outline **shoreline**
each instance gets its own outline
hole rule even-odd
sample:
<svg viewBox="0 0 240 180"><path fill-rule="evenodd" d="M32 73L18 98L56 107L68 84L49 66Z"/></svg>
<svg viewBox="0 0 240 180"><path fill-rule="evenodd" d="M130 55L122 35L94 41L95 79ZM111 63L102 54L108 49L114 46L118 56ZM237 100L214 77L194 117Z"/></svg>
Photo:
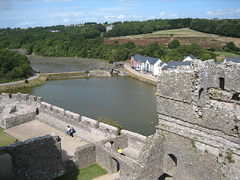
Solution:
<svg viewBox="0 0 240 180"><path fill-rule="evenodd" d="M8 83L0 84L0 93L20 89L37 86L44 84L49 80L58 80L71 79L90 78L95 77L104 78L111 77L110 73L108 71L102 70L95 70L91 71L82 71L70 72L52 73L48 73L38 74L37 76L33 76L27 79L29 83L25 83L25 80L24 80L13 82Z"/></svg>
<svg viewBox="0 0 240 180"><path fill-rule="evenodd" d="M4 92L8 92L14 90L32 87L42 85L46 83L46 81L62 80L71 79L92 78L92 77L105 78L111 77L111 75L108 71L104 70L93 70L91 71L77 71L69 72L51 73L47 73L37 74L37 76L33 76L27 79L29 83L25 83L25 80L21 80L19 81L1 84L0 85L0 93ZM149 77L146 75L135 72L135 73L125 67L124 69L127 73L128 71L128 76L135 79L146 83L155 86L157 86L157 80L153 79L153 77Z"/></svg>
<svg viewBox="0 0 240 180"><path fill-rule="evenodd" d="M126 65L125 64L124 69L128 72L128 76L129 76L140 81L147 83L151 85L157 86L157 78L143 74L140 73L136 71L131 69L131 67L130 67Z"/></svg>

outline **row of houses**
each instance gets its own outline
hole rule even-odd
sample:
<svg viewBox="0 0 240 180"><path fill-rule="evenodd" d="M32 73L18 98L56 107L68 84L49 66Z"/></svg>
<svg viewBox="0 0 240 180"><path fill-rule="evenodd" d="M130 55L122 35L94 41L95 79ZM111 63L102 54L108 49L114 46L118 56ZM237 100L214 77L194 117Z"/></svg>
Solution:
<svg viewBox="0 0 240 180"><path fill-rule="evenodd" d="M196 57L191 54L189 56L185 56L183 60L184 61L168 61L168 63L167 64L162 61L162 60L158 58L148 57L143 56L139 54L135 54L137 55L132 56L130 62L131 67L137 71L148 73L154 76L156 76L163 71L169 69L173 69L179 66L190 66L192 61L197 59ZM231 61L236 63L240 63L240 58L238 57L236 58L228 57L223 61L227 62ZM219 64L221 62L216 62L216 64Z"/></svg>
<svg viewBox="0 0 240 180"><path fill-rule="evenodd" d="M195 59L197 59L192 55L186 56L182 62L178 61L169 61L168 64L164 63L161 59L157 58L150 57L146 57L139 54L135 54L137 55L132 56L130 62L131 67L137 71L145 72L150 74L154 76L156 76L162 71L171 68L175 68L178 66L188 66L190 65L192 60Z"/></svg>

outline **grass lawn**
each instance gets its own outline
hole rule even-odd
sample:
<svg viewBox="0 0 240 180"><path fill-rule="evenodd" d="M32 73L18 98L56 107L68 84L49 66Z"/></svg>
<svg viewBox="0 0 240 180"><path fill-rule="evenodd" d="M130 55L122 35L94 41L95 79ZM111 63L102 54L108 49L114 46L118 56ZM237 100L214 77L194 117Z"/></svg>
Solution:
<svg viewBox="0 0 240 180"><path fill-rule="evenodd" d="M0 148L2 146L6 146L11 144L14 143L15 140L16 139L3 131L5 129L1 128L0 129Z"/></svg>
<svg viewBox="0 0 240 180"><path fill-rule="evenodd" d="M71 173L67 174L55 179L56 180L90 180L94 178L96 178L103 175L107 174L107 171L100 167L99 165L95 164L93 165L91 165L87 167Z"/></svg>
<svg viewBox="0 0 240 180"><path fill-rule="evenodd" d="M231 57L240 57L240 55L235 54L233 53L225 52L215 51L214 53L218 56Z"/></svg>

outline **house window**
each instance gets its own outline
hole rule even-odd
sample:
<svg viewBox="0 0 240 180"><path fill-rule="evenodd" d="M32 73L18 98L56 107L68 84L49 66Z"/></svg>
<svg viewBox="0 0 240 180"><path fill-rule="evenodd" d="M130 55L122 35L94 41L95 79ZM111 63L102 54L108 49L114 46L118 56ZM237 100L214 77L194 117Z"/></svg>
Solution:
<svg viewBox="0 0 240 180"><path fill-rule="evenodd" d="M220 89L224 90L225 81L224 78L220 77L222 78L219 78L219 87Z"/></svg>

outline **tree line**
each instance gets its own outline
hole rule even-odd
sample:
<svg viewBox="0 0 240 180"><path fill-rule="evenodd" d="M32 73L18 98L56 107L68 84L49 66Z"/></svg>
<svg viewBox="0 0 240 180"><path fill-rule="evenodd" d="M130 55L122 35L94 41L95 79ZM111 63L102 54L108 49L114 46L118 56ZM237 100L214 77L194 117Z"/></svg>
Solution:
<svg viewBox="0 0 240 180"><path fill-rule="evenodd" d="M81 26L62 26L64 25L45 27L40 27L24 29L17 28L13 29L9 28L4 29L0 29L0 48L27 48L27 54L31 54L33 53L44 56L67 57L76 57L98 58L107 60L110 62L129 59L133 55L137 53L148 56L157 57L167 62L169 60L182 60L184 56L191 54L202 60L214 58L214 49L205 49L196 44L188 45L181 45L177 39L172 41L168 46L158 45L156 42L147 44L146 46L136 45L132 42L125 43L120 45L117 41L114 44L110 45L103 44L104 37L109 37L127 35L147 33L159 30L182 28L189 27L201 31L212 33L220 33L221 28L217 28L217 32L215 27L225 27L224 32L229 27L230 29L228 35L239 37L239 32L240 28L236 30L240 23L239 19L229 20L218 20L196 19L184 18L186 19L155 20L143 21L119 22L113 23L114 27L113 30L106 32L106 27L107 23L103 24L91 23L86 23ZM240 50L233 44L228 44L224 49L230 52L236 52Z"/></svg>
<svg viewBox="0 0 240 180"><path fill-rule="evenodd" d="M19 79L26 78L30 76L30 71L31 69L30 62L27 57L18 53L10 51L6 49L0 49L0 83L3 83Z"/></svg>
<svg viewBox="0 0 240 180"><path fill-rule="evenodd" d="M240 19L221 19L223 20L215 19L210 20L208 19L198 19L184 18L182 19L159 19L144 21L134 21L128 22L130 21L112 23L115 25L115 26L112 31L107 31L109 32L105 33L105 37L115 37L120 36L133 35L151 33L155 31L172 29L183 28L189 28L202 32L220 35L231 37L240 37Z"/></svg>

